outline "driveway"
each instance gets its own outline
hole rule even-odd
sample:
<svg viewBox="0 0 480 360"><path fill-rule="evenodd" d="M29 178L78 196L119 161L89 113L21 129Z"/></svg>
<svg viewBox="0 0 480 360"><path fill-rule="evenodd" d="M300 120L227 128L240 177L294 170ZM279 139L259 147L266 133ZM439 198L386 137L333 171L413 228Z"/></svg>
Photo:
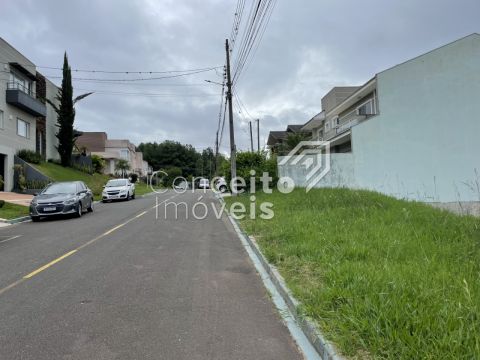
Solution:
<svg viewBox="0 0 480 360"><path fill-rule="evenodd" d="M29 206L31 199L32 201L33 195L24 194L20 194L11 192L4 192L0 191L0 200L4 200L4 201L16 204L27 206Z"/></svg>
<svg viewBox="0 0 480 360"><path fill-rule="evenodd" d="M14 225L0 229L0 353L0 359L269 359L298 359L302 357L230 224L225 217L217 219L211 209L204 220L193 219L190 211L200 195L189 193L180 195L169 192L156 198L152 196L131 201L96 205L95 212L76 219L64 219ZM213 196L202 194L206 206L218 205ZM162 202L168 199L183 204L176 209Z"/></svg>

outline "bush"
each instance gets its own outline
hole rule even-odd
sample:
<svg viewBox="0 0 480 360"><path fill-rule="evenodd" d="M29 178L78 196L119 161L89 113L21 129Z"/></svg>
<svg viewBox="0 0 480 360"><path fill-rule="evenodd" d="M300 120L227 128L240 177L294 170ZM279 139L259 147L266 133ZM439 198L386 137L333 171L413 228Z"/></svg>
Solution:
<svg viewBox="0 0 480 360"><path fill-rule="evenodd" d="M0 200L0 208L2 208L4 206L5 202L4 200Z"/></svg>
<svg viewBox="0 0 480 360"><path fill-rule="evenodd" d="M101 174L102 174L106 164L105 160L101 157L97 155L91 155L92 164L94 172Z"/></svg>
<svg viewBox="0 0 480 360"><path fill-rule="evenodd" d="M274 156L267 158L267 154L264 152L259 153L255 152L239 152L236 157L237 161L237 177L243 178L246 183L246 192L250 189L251 178L254 178L255 182L255 189L258 191L262 189L262 185L261 178L264 172L267 172L272 179L269 185L270 188L275 187L278 181L277 164L276 157ZM225 178L230 186L231 179L230 162L223 164L223 173L225 174ZM251 170L255 171L255 176L251 175Z"/></svg>
<svg viewBox="0 0 480 360"><path fill-rule="evenodd" d="M31 150L24 149L18 151L17 156L23 160L29 163L38 164L40 164L43 160L42 156L36 152Z"/></svg>
<svg viewBox="0 0 480 360"><path fill-rule="evenodd" d="M22 165L17 164L15 165L14 166L14 172L16 176L17 180L16 188L20 189L21 191L25 191L26 189L26 179L24 173L25 173L24 168Z"/></svg>
<svg viewBox="0 0 480 360"><path fill-rule="evenodd" d="M130 173L130 179L131 183L136 183L138 180L138 175L136 173L132 173L131 175Z"/></svg>

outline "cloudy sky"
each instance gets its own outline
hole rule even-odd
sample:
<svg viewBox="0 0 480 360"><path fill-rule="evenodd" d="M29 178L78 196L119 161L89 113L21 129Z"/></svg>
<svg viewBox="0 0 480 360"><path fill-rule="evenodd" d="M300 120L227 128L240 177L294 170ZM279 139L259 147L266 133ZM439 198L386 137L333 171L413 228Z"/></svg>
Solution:
<svg viewBox="0 0 480 360"><path fill-rule="evenodd" d="M235 101L235 128L238 148L245 149L249 146L248 121L260 117L262 143L270 130L282 130L289 123L304 123L320 111L320 99L333 86L362 84L378 72L420 54L474 32L480 32L480 0L278 0L263 38L257 51L235 87L239 98L246 111ZM104 0L100 1L28 0L0 0L0 35L39 67L61 67L65 50L68 54L72 69L119 71L165 71L221 67L225 62L224 41L230 36L237 0ZM110 138L127 138L136 143L170 139L191 144L200 149L214 145L219 112L221 87L204 81L222 82L222 69L192 75L149 81L109 82L73 80L77 95L90 90L97 91L77 106L76 128L86 131L106 131ZM83 73L73 73L75 79L132 79L166 75ZM61 72L55 69L39 68L38 70L58 84ZM240 32L245 25L252 0L246 0L246 8ZM228 148L228 129L226 125L222 145L224 153ZM235 48L232 55L233 63L238 55Z"/></svg>

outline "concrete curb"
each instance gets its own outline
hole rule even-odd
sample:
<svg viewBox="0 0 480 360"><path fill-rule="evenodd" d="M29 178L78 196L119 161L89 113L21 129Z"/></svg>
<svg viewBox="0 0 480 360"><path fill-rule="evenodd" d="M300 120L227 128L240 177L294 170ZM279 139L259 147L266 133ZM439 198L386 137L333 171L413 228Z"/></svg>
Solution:
<svg viewBox="0 0 480 360"><path fill-rule="evenodd" d="M281 275L275 267L269 263L261 251L255 239L244 232L237 221L229 214L227 216L234 226L239 229L238 235L243 237L247 242L269 275L275 287L287 305L295 320L311 344L315 349L323 360L345 360L338 352L333 345L328 341L325 338L313 321L300 314L298 310L300 303L292 294ZM221 202L224 202L223 198L218 197Z"/></svg>
<svg viewBox="0 0 480 360"><path fill-rule="evenodd" d="M26 222L31 220L30 216L25 216L17 218L8 220L4 219L0 220L0 222L8 224L16 224Z"/></svg>

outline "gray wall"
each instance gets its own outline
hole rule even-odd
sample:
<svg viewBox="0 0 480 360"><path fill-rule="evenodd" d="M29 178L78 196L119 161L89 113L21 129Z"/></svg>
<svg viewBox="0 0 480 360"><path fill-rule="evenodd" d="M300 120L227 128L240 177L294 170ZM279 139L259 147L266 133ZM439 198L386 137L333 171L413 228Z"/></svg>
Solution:
<svg viewBox="0 0 480 360"><path fill-rule="evenodd" d="M0 108L4 113L4 128L0 130L0 153L7 156L5 169L6 173L5 180L5 190L10 191L13 186L13 165L14 161L13 156L18 150L25 149L35 150L36 118L33 116L13 106L6 103L6 92L10 69L9 65L4 63L14 62L29 65L25 67L35 76L36 72L34 64L17 51L4 40L0 37ZM29 139L17 135L17 118L24 120L30 124L30 135ZM35 84L33 89L35 92Z"/></svg>

